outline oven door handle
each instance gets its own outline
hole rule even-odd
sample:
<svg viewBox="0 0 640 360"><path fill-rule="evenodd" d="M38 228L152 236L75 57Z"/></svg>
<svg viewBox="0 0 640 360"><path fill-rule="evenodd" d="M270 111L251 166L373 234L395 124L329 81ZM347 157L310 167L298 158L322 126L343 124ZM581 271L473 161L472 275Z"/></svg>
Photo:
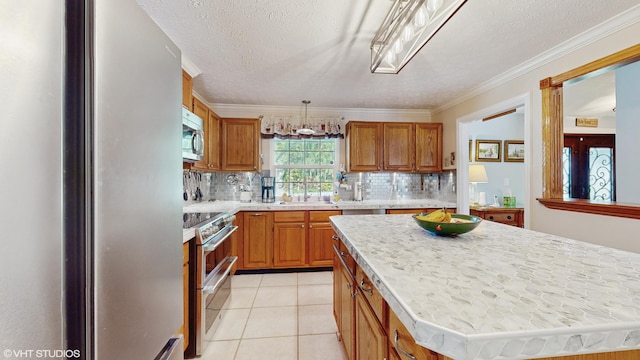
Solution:
<svg viewBox="0 0 640 360"><path fill-rule="evenodd" d="M219 239L212 244L211 242L202 245L202 250L205 252L210 252L214 250L226 239L233 233L238 229L238 226L234 226L230 228L230 230L220 239Z"/></svg>
<svg viewBox="0 0 640 360"><path fill-rule="evenodd" d="M226 268L223 273L223 275L219 277L219 278L214 285L206 286L204 286L202 290L204 296L205 295L209 295L215 293L215 292L223 281L224 281L229 274L237 260L237 256L232 256L227 258L226 263L227 261Z"/></svg>

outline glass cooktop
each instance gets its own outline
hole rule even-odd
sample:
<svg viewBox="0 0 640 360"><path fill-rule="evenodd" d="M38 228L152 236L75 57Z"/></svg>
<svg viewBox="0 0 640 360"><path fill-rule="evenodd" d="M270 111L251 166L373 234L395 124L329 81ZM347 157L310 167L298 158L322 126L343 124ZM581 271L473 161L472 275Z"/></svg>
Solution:
<svg viewBox="0 0 640 360"><path fill-rule="evenodd" d="M206 213L183 213L183 229L193 228L200 224L205 223L211 222L216 218L221 216L224 213L220 212L208 212Z"/></svg>

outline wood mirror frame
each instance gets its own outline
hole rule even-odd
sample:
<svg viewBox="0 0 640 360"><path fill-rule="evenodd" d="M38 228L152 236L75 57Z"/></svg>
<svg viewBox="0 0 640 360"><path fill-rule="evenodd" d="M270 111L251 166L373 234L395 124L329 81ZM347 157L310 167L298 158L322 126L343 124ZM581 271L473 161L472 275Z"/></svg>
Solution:
<svg viewBox="0 0 640 360"><path fill-rule="evenodd" d="M544 79L540 81L540 88L542 92L542 118L543 156L542 160L543 172L543 197L536 199L548 208L562 210L613 216L640 219L640 204L634 204L615 202L597 202L581 199L563 199L562 163L563 139L563 104L562 91L564 83L570 83L603 73L640 60L640 43L633 46L558 75Z"/></svg>

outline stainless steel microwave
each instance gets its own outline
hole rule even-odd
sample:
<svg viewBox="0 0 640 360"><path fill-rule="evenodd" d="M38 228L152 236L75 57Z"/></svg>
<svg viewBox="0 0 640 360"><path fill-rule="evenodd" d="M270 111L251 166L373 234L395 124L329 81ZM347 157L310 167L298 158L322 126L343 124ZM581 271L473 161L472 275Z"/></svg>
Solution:
<svg viewBox="0 0 640 360"><path fill-rule="evenodd" d="M182 121L183 127L182 144L183 162L195 162L201 160L204 152L204 141L203 120L192 112L183 107L182 110Z"/></svg>

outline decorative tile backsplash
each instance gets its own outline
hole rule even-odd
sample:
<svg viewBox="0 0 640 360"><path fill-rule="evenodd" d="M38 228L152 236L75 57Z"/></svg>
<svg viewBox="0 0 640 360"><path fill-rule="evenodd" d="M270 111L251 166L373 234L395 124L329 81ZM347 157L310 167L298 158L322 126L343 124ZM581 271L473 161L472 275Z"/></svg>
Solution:
<svg viewBox="0 0 640 360"><path fill-rule="evenodd" d="M339 187L339 195L341 200L354 200L353 184L357 181L361 181L363 185L363 199L368 200L411 199L433 199L451 202L456 202L456 171L447 171L442 173L424 174L402 173L347 173L347 182ZM223 172L205 173L185 170L186 175L197 173L202 174L201 181L194 181L193 178L201 179L193 175L190 182L185 182L185 188L190 195L198 186L203 193L202 201L216 200L239 201L241 189L249 189L253 192L252 201L261 201L261 180L259 173L251 172ZM196 202L191 195L185 205Z"/></svg>
<svg viewBox="0 0 640 360"><path fill-rule="evenodd" d="M425 174L401 173L352 173L348 174L348 184L351 185L360 180L364 186L364 199L375 200L402 199L417 199L424 198L455 202L456 198L455 186L456 182L455 171L441 173ZM340 188L340 197L347 200L353 200L353 190Z"/></svg>

